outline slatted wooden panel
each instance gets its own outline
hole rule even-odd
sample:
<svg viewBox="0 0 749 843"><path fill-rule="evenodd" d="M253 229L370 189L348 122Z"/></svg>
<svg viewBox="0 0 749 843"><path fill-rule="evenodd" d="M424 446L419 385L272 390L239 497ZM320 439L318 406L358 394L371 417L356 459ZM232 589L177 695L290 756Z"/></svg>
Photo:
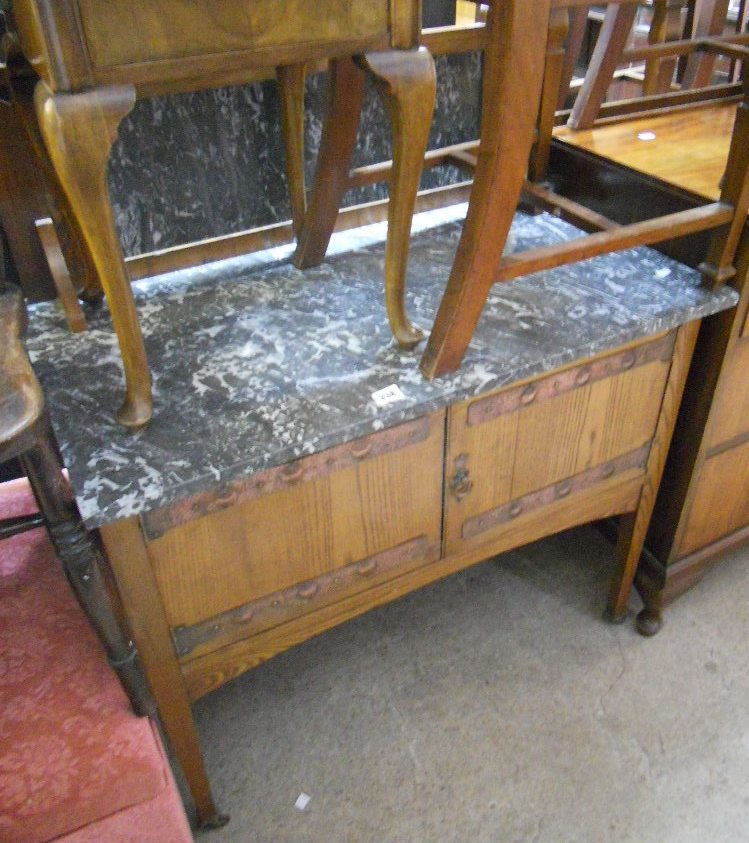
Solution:
<svg viewBox="0 0 749 843"><path fill-rule="evenodd" d="M473 425L469 424L472 401L451 407L449 412L445 520L445 549L447 553L459 552L468 542L490 544L505 527L500 522L505 516L496 509L511 503L517 506L511 517L528 508L545 506L556 495L574 494L577 487L585 488L619 474L624 478L641 469L648 450L641 450L653 436L669 367L669 360L656 360L570 390L558 395ZM450 488L455 472L465 465L472 487L460 500ZM546 489L548 496L523 501L524 497ZM479 516L487 513L491 516L480 524ZM633 459L621 462L621 457L631 454ZM605 464L605 470L592 471Z"/></svg>
<svg viewBox="0 0 749 843"><path fill-rule="evenodd" d="M382 455L363 459L342 469L316 475L312 479L178 525L147 545L170 626L192 625L239 606L334 571L421 537L433 557L438 555L440 541L444 412L429 417L424 440ZM409 558L410 565L428 561Z"/></svg>

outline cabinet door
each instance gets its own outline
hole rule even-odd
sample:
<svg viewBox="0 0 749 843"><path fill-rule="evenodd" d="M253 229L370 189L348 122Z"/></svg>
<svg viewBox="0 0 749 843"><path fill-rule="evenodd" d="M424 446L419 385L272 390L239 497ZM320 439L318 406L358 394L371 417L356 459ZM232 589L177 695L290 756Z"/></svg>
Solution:
<svg viewBox="0 0 749 843"><path fill-rule="evenodd" d="M445 549L448 554L482 546L488 555L579 523L636 508L641 483L660 408L673 350L673 333L648 343L632 346L450 408L448 418L448 448L445 491Z"/></svg>
<svg viewBox="0 0 749 843"><path fill-rule="evenodd" d="M141 518L149 555L180 657L193 657L320 608L403 572L439 558L440 549L444 435L444 411L255 475L218 493L212 492Z"/></svg>

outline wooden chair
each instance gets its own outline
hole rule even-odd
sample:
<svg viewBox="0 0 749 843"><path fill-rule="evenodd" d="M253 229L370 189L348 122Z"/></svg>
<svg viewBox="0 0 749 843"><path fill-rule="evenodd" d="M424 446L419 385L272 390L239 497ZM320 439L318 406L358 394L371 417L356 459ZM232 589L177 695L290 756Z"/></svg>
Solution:
<svg viewBox="0 0 749 843"><path fill-rule="evenodd" d="M576 98L569 120L570 128L590 129L600 111L617 66L627 62L625 47L636 19L638 3L630 0L608 4L599 36L581 88ZM705 0L701 3L695 20L695 0L653 0L653 17L648 38L649 45L655 46L681 39L700 38L719 36L723 33L728 11L729 0ZM652 55L645 59L644 95L656 95L666 93L671 88L676 68L676 57ZM704 87L709 84L715 58L715 54L694 52L688 58L680 86L682 90ZM686 6L685 27L681 29L681 13Z"/></svg>
<svg viewBox="0 0 749 843"><path fill-rule="evenodd" d="M330 58L333 96L317 176L308 209L305 215L298 145L290 157L294 216L300 235L296 262L303 267L322 260L348 174L348 165L356 134L362 69L373 75L393 121L393 168L385 276L388 314L396 339L406 347L417 343L421 335L409 322L404 305L405 272L410 224L432 114L435 92L434 63L426 50L419 49L420 5L416 0L323 0L323 4L288 3L279 14L278 4L265 0L248 5L237 0L223 3L219 14L210 0L166 0L137 6L126 0L100 3L95 0L15 0L12 27L17 40L13 79L22 80L30 65L39 76L33 95L33 107L47 154L107 297L124 364L126 395L117 420L129 427L143 426L152 416L151 383L144 344L115 226L106 183L107 159L121 120L131 111L137 96L246 82L267 74L267 67L279 66L288 138L300 138L298 120L304 62ZM17 80L14 93L20 104L30 100Z"/></svg>
<svg viewBox="0 0 749 843"><path fill-rule="evenodd" d="M18 458L28 478L39 508L39 513L0 521L0 540L30 529L45 525L61 560L70 583L106 648L112 666L117 671L138 715L155 715L155 707L138 662L136 649L119 625L111 605L102 570L102 554L94 539L83 526L70 485L64 473L58 456L41 389L23 347L22 334L25 323L25 309L20 291L0 281L0 464Z"/></svg>

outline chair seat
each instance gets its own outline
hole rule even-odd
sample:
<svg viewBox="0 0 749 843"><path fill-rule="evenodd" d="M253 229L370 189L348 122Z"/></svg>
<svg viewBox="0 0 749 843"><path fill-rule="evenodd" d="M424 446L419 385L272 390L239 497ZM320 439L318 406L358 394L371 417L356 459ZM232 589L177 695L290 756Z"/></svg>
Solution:
<svg viewBox="0 0 749 843"><path fill-rule="evenodd" d="M4 541L0 547L0 842L37 843L65 835L133 805L150 802L165 792L171 780L149 719L135 716L98 640L73 595L44 529L37 529ZM25 480L0 485L0 518L35 512L36 506Z"/></svg>

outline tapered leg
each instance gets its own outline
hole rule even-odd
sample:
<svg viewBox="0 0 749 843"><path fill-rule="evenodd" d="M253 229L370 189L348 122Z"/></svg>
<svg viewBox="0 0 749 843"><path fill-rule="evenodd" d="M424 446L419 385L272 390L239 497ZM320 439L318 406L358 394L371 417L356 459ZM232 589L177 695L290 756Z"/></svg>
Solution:
<svg viewBox="0 0 749 843"><path fill-rule="evenodd" d="M569 10L564 8L553 8L550 15L546 56L546 61L538 123L538 137L531 156L528 176L530 181L537 182L542 181L545 177L548 166L557 100L559 98L565 59L564 43L569 31Z"/></svg>
<svg viewBox="0 0 749 843"><path fill-rule="evenodd" d="M679 408L699 327L699 319L682 326L678 332L671 366L665 389L663 401L645 471L645 478L637 509L621 518L617 550L619 561L618 568L612 580L605 617L612 622L621 622L626 616L628 602L637 567L639 563Z"/></svg>
<svg viewBox="0 0 749 843"><path fill-rule="evenodd" d="M652 20L648 37L648 44L661 44L681 37L681 9L683 5L682 0L655 0ZM643 88L643 95L651 95L668 92L673 81L677 62L676 58L663 58L646 60Z"/></svg>
<svg viewBox="0 0 749 843"><path fill-rule="evenodd" d="M390 179L390 199L388 209L388 229L385 259L385 297L388 316L393 335L402 347L411 348L423 338L422 332L411 324L406 313L405 302L406 272L412 218L426 151L436 95L436 77L433 59L425 48L408 51L404 50L365 54L360 62L373 74L377 89L391 118L393 142L393 164Z"/></svg>
<svg viewBox="0 0 749 843"><path fill-rule="evenodd" d="M197 732L165 612L137 518L130 518L107 525L100 531L125 613L140 654L150 686L154 694L165 733L182 768L196 806L201 826L220 827L228 822L228 817L217 812L205 768Z"/></svg>
<svg viewBox="0 0 749 843"><path fill-rule="evenodd" d="M481 143L468 212L453 268L421 364L422 371L428 379L458 369L473 334L495 276L525 178L540 102L545 56L545 39L538 37L538 27L549 18L550 1L544 0L531 4L524 0L505 0L489 5L489 42L485 54Z"/></svg>
<svg viewBox="0 0 749 843"><path fill-rule="evenodd" d="M44 141L59 180L96 267L108 301L123 360L126 385L125 401L117 414L118 421L127 427L138 427L148 422L152 414L151 380L138 318L116 230L107 188L106 173L108 157L119 123L135 104L135 92L132 86L101 88L75 94L53 94L43 82L38 82L35 94L36 113Z"/></svg>
<svg viewBox="0 0 749 843"><path fill-rule="evenodd" d="M320 264L324 258L338 213L342 197L348 186L351 161L358 128L364 89L364 75L351 58L347 57L331 61L329 65L329 102L317 164L315 179L301 232L297 237L297 247L294 257L294 264L300 269Z"/></svg>
<svg viewBox="0 0 749 843"><path fill-rule="evenodd" d="M277 68L277 76L279 85L282 111L282 120L293 229L296 237L300 237L306 208L304 158L304 101L305 65L301 63Z"/></svg>
<svg viewBox="0 0 749 843"><path fill-rule="evenodd" d="M729 6L729 0L703 0L699 7L698 17L694 30L694 37L702 37L720 35L725 25ZM694 53L688 58L682 83L684 88L699 88L709 85L716 57L713 53Z"/></svg>
<svg viewBox="0 0 749 843"><path fill-rule="evenodd" d="M579 59L585 35L590 5L586 5L568 9L569 21L569 30L562 67L557 104L557 109L564 109L569 93L570 84L574 75L575 68Z"/></svg>
<svg viewBox="0 0 749 843"><path fill-rule="evenodd" d="M569 121L570 127L581 130L591 128L598 114L636 17L637 5L630 2L607 6L602 27L582 86L575 101Z"/></svg>

